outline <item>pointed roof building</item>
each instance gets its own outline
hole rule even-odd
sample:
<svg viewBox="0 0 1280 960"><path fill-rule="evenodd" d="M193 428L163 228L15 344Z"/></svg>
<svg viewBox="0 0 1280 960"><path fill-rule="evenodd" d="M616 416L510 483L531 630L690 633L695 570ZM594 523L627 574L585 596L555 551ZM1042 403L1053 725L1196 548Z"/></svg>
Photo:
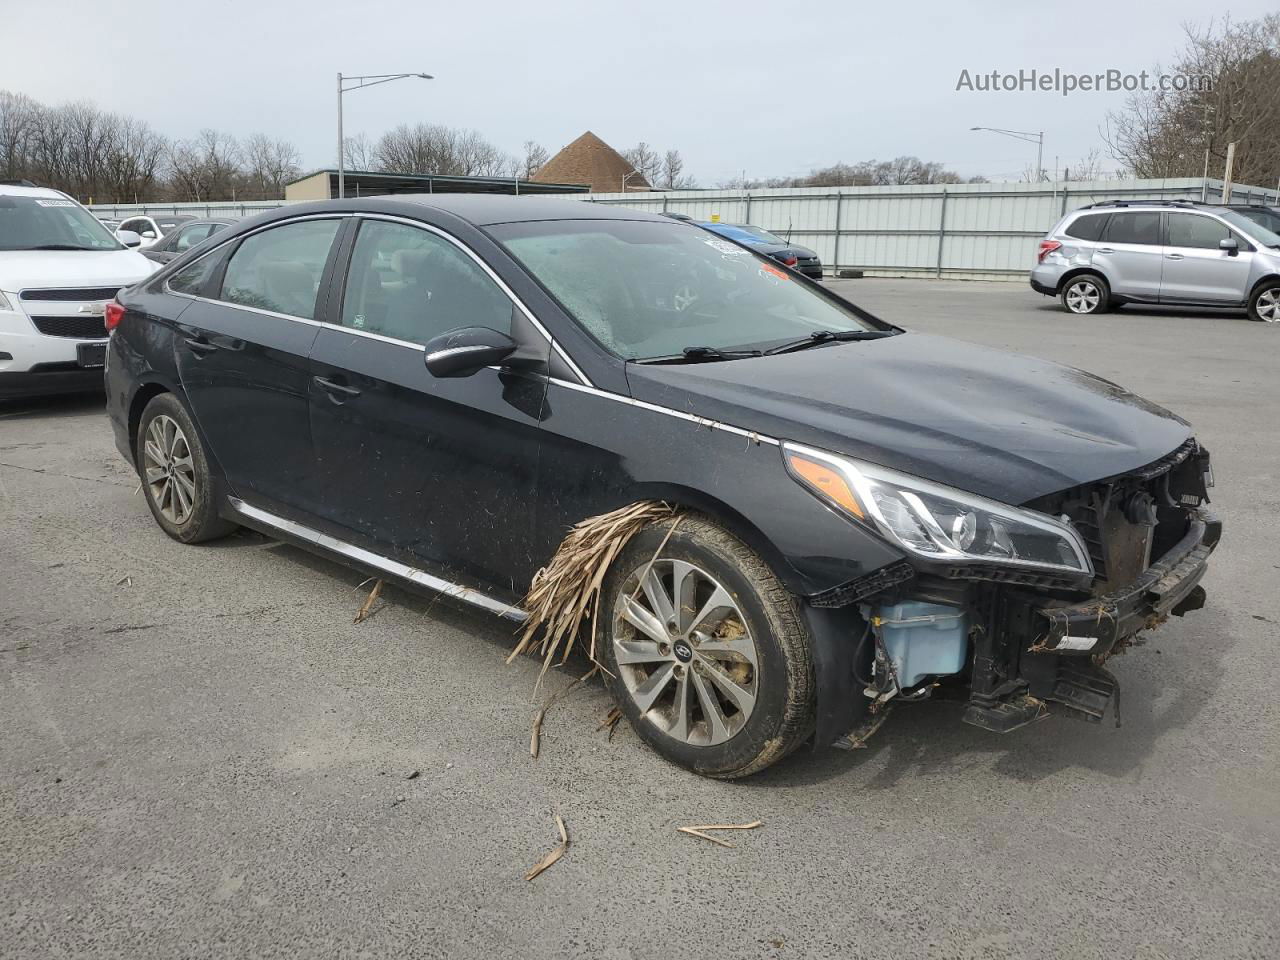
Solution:
<svg viewBox="0 0 1280 960"><path fill-rule="evenodd" d="M616 151L592 132L588 131L565 147L543 165L531 179L536 182L588 184L592 192L621 192L650 186L641 173L635 171L631 164Z"/></svg>

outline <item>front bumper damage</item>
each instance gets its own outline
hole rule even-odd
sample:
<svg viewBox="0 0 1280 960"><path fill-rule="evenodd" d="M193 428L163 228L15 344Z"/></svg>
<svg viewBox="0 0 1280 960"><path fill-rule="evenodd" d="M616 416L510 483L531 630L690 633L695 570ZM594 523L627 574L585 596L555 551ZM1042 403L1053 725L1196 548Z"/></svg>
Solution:
<svg viewBox="0 0 1280 960"><path fill-rule="evenodd" d="M998 633L975 643L975 669L970 700L964 716L965 722L996 732L1008 732L1054 711L1092 722L1100 722L1119 685L1104 666L1107 659L1130 644L1141 631L1154 628L1171 616L1180 616L1204 606L1205 594L1200 582L1207 570L1208 559L1221 538L1222 522L1205 510L1196 510L1181 541L1125 588L1078 603L1043 603L1043 598L1013 597L1005 606L1005 622L1015 635L1032 638L1029 642L1000 644Z"/></svg>
<svg viewBox="0 0 1280 960"><path fill-rule="evenodd" d="M1205 605L1203 578L1222 533L1222 522L1206 509L1211 478L1208 453L1191 439L1184 446L1140 470L1061 492L1031 506L1048 514L1069 516L1087 542L1095 570L1092 580L1025 576L1009 570L950 567L904 560L868 573L833 590L807 598L811 625L821 630L823 618L838 617L846 637L858 637L843 663L832 664L837 677L853 676L842 688L854 702L849 709L830 715L820 695L819 742L858 747L892 704L934 696L967 699L962 720L993 732L1007 732L1055 713L1099 723L1111 706L1119 723L1119 684L1106 667L1109 658L1137 642L1140 633Z"/></svg>

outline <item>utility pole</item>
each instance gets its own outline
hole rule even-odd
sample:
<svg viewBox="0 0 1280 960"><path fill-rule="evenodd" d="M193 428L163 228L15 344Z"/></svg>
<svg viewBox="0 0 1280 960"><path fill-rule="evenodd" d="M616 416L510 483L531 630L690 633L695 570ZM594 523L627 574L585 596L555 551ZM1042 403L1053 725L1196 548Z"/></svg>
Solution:
<svg viewBox="0 0 1280 960"><path fill-rule="evenodd" d="M1234 158L1236 143L1231 141L1227 147L1224 176L1223 194L1222 201L1223 205L1230 204L1232 188L1232 175Z"/></svg>

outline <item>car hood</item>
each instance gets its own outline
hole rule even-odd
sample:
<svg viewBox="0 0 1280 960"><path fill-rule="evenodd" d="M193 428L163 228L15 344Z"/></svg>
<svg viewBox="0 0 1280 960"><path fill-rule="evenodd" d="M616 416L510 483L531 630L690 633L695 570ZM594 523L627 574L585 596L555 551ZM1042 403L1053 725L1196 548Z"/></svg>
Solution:
<svg viewBox="0 0 1280 960"><path fill-rule="evenodd" d="M14 292L28 288L104 286L118 284L123 288L149 276L159 266L131 249L102 251L0 251L0 290Z"/></svg>
<svg viewBox="0 0 1280 960"><path fill-rule="evenodd" d="M1176 449L1191 433L1186 421L1112 383L1081 370L942 337L910 332L877 340L834 344L782 355L704 364L660 365L628 364L628 378L635 398L763 434L863 459L1008 503L1021 504L1044 495L1139 468Z"/></svg>

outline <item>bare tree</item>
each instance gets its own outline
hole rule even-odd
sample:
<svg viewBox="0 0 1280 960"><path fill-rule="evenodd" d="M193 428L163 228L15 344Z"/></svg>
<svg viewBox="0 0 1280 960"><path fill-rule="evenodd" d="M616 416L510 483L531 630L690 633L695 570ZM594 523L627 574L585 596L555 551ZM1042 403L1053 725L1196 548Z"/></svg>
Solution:
<svg viewBox="0 0 1280 960"><path fill-rule="evenodd" d="M18 179L30 174L29 163L30 141L44 108L24 94L0 91L0 171L5 179Z"/></svg>
<svg viewBox="0 0 1280 960"><path fill-rule="evenodd" d="M1274 134L1280 127L1280 14L1272 14L1260 19L1237 24L1227 20L1203 28L1187 27L1185 44L1168 72L1157 67L1154 73L1185 78L1180 88L1151 90L1132 94L1124 110L1108 114L1104 138L1114 158L1136 177L1201 176L1207 150L1212 174L1220 175L1228 143L1236 142L1235 179L1241 183L1274 184L1280 175L1280 143Z"/></svg>
<svg viewBox="0 0 1280 960"><path fill-rule="evenodd" d="M402 124L381 136L374 149L375 165L383 171L405 173L433 173L445 175L500 176L512 169L512 158L486 139L477 131L456 129L441 125L419 123L413 126Z"/></svg>
<svg viewBox="0 0 1280 960"><path fill-rule="evenodd" d="M252 194L254 199L283 199L285 185L297 178L300 171L300 153L294 145L287 141L273 139L265 134L259 133L251 136L243 145L244 177L247 194Z"/></svg>
<svg viewBox="0 0 1280 960"><path fill-rule="evenodd" d="M524 154L523 158L519 163L519 175L521 179L530 180L547 161L550 155L546 148L532 140L528 140L523 143L522 147Z"/></svg>
<svg viewBox="0 0 1280 960"><path fill-rule="evenodd" d="M632 169L639 173L644 179L648 185L655 185L660 182L662 169L662 157L647 143L642 141L635 146L621 152L621 156L631 165ZM636 177L628 181L628 186L634 186ZM620 183L619 190L623 189Z"/></svg>
<svg viewBox="0 0 1280 960"><path fill-rule="evenodd" d="M659 184L666 189L689 189L695 186L693 178L684 174L684 161L679 151L673 149L665 151L662 160Z"/></svg>
<svg viewBox="0 0 1280 960"><path fill-rule="evenodd" d="M172 181L172 188L177 200L208 201L235 199L235 192L240 173L240 148L233 136L206 128L196 138L172 144L168 158Z"/></svg>
<svg viewBox="0 0 1280 960"><path fill-rule="evenodd" d="M362 132L354 136L344 138L343 147L344 166L349 170L360 171L368 171L372 169L375 163L375 147L366 134Z"/></svg>

